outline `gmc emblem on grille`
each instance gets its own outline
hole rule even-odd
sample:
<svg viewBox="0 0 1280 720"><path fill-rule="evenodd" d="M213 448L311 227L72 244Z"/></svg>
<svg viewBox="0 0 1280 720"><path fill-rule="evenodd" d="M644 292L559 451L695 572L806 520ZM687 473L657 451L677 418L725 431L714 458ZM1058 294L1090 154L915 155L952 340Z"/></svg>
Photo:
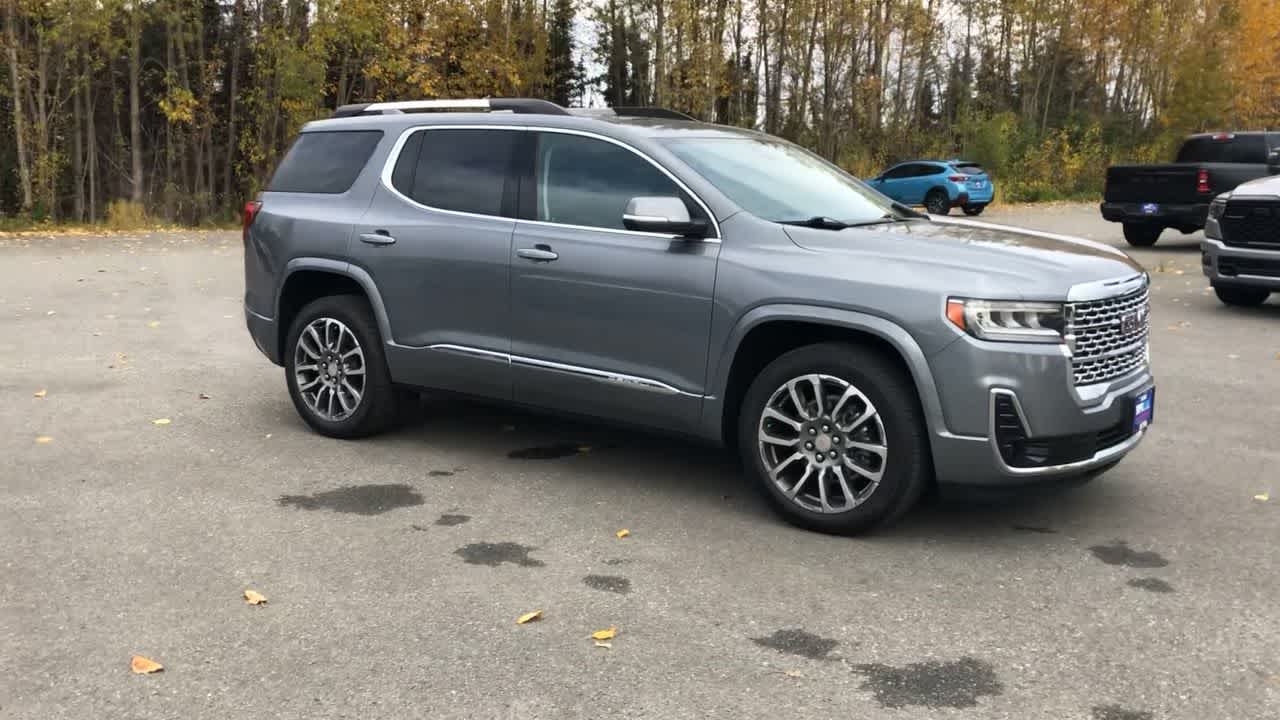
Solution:
<svg viewBox="0 0 1280 720"><path fill-rule="evenodd" d="M1122 316L1120 324L1122 333L1127 334L1135 333L1139 330L1140 316L1139 312L1133 312Z"/></svg>

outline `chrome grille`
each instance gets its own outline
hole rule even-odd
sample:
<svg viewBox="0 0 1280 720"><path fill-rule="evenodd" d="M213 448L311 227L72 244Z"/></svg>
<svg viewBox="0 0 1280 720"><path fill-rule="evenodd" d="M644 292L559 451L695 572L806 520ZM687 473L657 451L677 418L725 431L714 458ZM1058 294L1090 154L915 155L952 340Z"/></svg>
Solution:
<svg viewBox="0 0 1280 720"><path fill-rule="evenodd" d="M1148 362L1149 304L1148 287L1143 288L1128 294L1099 300L1069 304L1067 333L1071 341L1073 380L1077 386L1106 381L1125 375Z"/></svg>

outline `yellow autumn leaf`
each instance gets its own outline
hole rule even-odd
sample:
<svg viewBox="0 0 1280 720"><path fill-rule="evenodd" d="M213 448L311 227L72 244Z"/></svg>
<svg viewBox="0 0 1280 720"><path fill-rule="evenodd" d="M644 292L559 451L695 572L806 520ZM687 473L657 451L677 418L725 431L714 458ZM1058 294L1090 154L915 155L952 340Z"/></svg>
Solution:
<svg viewBox="0 0 1280 720"><path fill-rule="evenodd" d="M594 640L603 641L610 640L616 637L617 630L616 626L608 628L610 629L595 631L591 636Z"/></svg>
<svg viewBox="0 0 1280 720"><path fill-rule="evenodd" d="M1254 500L1261 502L1265 502L1269 501L1269 492L1263 492L1265 493L1258 494L1253 497Z"/></svg>
<svg viewBox="0 0 1280 720"><path fill-rule="evenodd" d="M535 610L524 614L517 618L516 624L521 625L540 620L543 616L542 610Z"/></svg>
<svg viewBox="0 0 1280 720"><path fill-rule="evenodd" d="M257 591L250 589L246 589L243 594L247 604L254 605L259 605L267 603L267 598Z"/></svg>
<svg viewBox="0 0 1280 720"><path fill-rule="evenodd" d="M159 321L151 321L147 323L147 327L151 328L155 328L159 327L160 323Z"/></svg>
<svg viewBox="0 0 1280 720"><path fill-rule="evenodd" d="M152 420L152 424L159 426L171 424L171 420L168 418L160 418Z"/></svg>
<svg viewBox="0 0 1280 720"><path fill-rule="evenodd" d="M52 442L52 437L48 436L38 436L35 440L36 443L41 444L48 444Z"/></svg>
<svg viewBox="0 0 1280 720"><path fill-rule="evenodd" d="M158 672L163 670L163 666L159 663L148 658L138 655L134 655L131 659L131 669L134 674L149 674Z"/></svg>
<svg viewBox="0 0 1280 720"><path fill-rule="evenodd" d="M619 530L615 534L618 539L622 539L631 536L629 529L624 528Z"/></svg>
<svg viewBox="0 0 1280 720"><path fill-rule="evenodd" d="M33 396L37 398L42 398L46 397L47 393L47 389L41 389L33 393Z"/></svg>

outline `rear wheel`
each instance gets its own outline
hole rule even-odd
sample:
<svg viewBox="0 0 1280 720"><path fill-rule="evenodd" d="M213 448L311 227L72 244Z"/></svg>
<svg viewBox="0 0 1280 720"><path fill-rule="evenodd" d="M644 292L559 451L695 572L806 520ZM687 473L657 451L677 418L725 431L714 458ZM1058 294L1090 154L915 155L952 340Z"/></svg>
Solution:
<svg viewBox="0 0 1280 720"><path fill-rule="evenodd" d="M928 213L939 215L948 215L951 206L949 197L946 191L940 188L935 188L928 193L925 198L925 206Z"/></svg>
<svg viewBox="0 0 1280 720"><path fill-rule="evenodd" d="M965 215L972 216L979 216L984 210L986 205L980 204L975 205L967 205L963 206L963 211Z"/></svg>
<svg viewBox="0 0 1280 720"><path fill-rule="evenodd" d="M1214 290L1220 301L1227 305L1251 307L1259 305L1266 301L1270 294L1269 290L1261 288L1224 286L1215 286Z"/></svg>
<svg viewBox="0 0 1280 720"><path fill-rule="evenodd" d="M299 414L316 431L329 437L352 438L371 435L389 428L398 418L399 393L390 380L379 332L368 303L364 298L352 295L337 295L318 299L306 305L294 319L287 339L285 372L291 398Z"/></svg>
<svg viewBox="0 0 1280 720"><path fill-rule="evenodd" d="M807 529L836 534L854 534L891 522L915 504L928 484L931 468L929 447L914 387L908 376L877 353L853 345L826 343L799 348L776 359L755 378L745 397L739 420L739 446L743 462L768 500L787 521Z"/></svg>
<svg viewBox="0 0 1280 720"><path fill-rule="evenodd" d="M1141 223L1123 223L1123 229L1124 237L1130 246L1139 247L1150 247L1156 243L1163 229L1161 226Z"/></svg>

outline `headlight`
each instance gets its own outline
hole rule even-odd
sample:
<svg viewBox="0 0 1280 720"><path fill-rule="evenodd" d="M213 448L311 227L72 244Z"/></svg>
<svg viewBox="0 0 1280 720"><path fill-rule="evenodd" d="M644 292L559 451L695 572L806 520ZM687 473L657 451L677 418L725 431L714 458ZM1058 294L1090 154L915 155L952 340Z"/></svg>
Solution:
<svg viewBox="0 0 1280 720"><path fill-rule="evenodd" d="M1220 219L1225 212L1226 204L1230 197L1231 193L1227 192L1219 195L1211 202L1208 211L1209 217L1216 220Z"/></svg>
<svg viewBox="0 0 1280 720"><path fill-rule="evenodd" d="M954 325L977 338L994 341L1046 343L1063 343L1066 322L1066 313L1063 304L1054 303L1013 301L996 301L952 298L947 301L946 316Z"/></svg>

